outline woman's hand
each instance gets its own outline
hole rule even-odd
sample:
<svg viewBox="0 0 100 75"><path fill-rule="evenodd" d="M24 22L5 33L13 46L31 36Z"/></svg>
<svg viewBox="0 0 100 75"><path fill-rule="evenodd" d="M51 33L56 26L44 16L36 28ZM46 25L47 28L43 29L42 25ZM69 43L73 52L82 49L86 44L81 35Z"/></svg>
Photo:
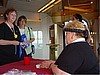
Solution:
<svg viewBox="0 0 100 75"><path fill-rule="evenodd" d="M42 61L44 62L40 63L40 68L49 68L51 63L55 63L56 62L52 60L48 60L46 61Z"/></svg>
<svg viewBox="0 0 100 75"><path fill-rule="evenodd" d="M41 63L40 64L40 68L48 68L52 69L53 74L56 75L72 75L68 73L66 72L65 72L57 67L57 65L53 64L56 62L52 60L47 60L49 61L44 61Z"/></svg>
<svg viewBox="0 0 100 75"><path fill-rule="evenodd" d="M30 44L32 42L30 40L26 40L25 43Z"/></svg>

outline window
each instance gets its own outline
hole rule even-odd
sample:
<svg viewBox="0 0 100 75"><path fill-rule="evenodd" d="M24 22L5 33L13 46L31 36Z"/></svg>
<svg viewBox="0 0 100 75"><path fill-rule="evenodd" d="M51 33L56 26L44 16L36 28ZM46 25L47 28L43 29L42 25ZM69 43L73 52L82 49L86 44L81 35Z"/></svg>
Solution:
<svg viewBox="0 0 100 75"><path fill-rule="evenodd" d="M43 45L43 36L42 38L43 34L42 36L42 31L33 31L34 37L35 37L35 41L31 43L35 45L35 49L42 49Z"/></svg>

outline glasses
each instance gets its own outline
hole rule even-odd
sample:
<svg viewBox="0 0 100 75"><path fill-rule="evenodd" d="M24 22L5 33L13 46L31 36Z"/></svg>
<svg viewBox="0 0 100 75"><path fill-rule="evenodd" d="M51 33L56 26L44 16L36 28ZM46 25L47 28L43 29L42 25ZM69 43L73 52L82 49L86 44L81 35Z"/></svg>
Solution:
<svg viewBox="0 0 100 75"><path fill-rule="evenodd" d="M16 17L16 14L9 14L12 16Z"/></svg>

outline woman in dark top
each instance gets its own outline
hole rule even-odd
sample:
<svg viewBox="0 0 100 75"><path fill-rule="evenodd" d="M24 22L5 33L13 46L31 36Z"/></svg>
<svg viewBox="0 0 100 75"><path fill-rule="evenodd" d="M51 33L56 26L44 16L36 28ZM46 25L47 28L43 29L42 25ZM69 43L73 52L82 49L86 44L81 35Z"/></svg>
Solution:
<svg viewBox="0 0 100 75"><path fill-rule="evenodd" d="M81 22L77 21L75 21L68 23L64 28L65 33L66 31L66 43L68 44L64 49L56 61L50 60L42 62L40 66L42 68L48 68L52 69L52 70L54 74L63 75L78 74L98 74L99 72L98 62L96 57L90 45L86 42L84 37L85 29Z"/></svg>
<svg viewBox="0 0 100 75"><path fill-rule="evenodd" d="M90 31L87 25L84 24L82 20L83 20L83 17L79 14L77 13L72 16L72 21L78 20L76 21L82 22L82 23L84 26L86 30L86 32L84 36L86 37L84 37L87 42L90 43L91 38Z"/></svg>
<svg viewBox="0 0 100 75"><path fill-rule="evenodd" d="M5 22L1 23L0 26L0 66L5 64L17 61L21 60L23 58L19 58L19 50L21 50L21 49L19 45L20 41L21 43L21 38L19 30L17 26L13 24L16 19L16 10L12 8L11 9L7 9L4 15Z"/></svg>

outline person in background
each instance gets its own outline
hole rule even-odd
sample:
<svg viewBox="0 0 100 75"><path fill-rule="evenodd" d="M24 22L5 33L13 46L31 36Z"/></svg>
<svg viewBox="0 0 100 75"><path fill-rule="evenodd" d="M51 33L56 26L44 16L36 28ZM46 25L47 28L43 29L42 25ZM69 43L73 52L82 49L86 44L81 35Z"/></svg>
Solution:
<svg viewBox="0 0 100 75"><path fill-rule="evenodd" d="M9 8L11 9L7 9L4 14L4 19L5 21L4 22L0 24L0 66L6 64L17 61L22 60L22 58L19 58L19 45L21 41L21 36L19 30L17 26L13 24L15 22L17 14L17 11L13 8Z"/></svg>
<svg viewBox="0 0 100 75"><path fill-rule="evenodd" d="M51 69L54 74L55 75L64 75L79 74L97 74L99 73L98 68L99 70L98 66L98 62L96 56L93 51L91 47L85 40L84 36L85 28L82 24L81 22L77 21L72 21L74 22L69 22L66 26L65 24L64 30L66 33L66 43L68 44L63 50L56 61L50 60L44 61L41 63L40 64L40 68L47 68Z"/></svg>
<svg viewBox="0 0 100 75"><path fill-rule="evenodd" d="M81 15L76 13L76 15L75 13L72 17L72 21L78 20L78 21L82 22L82 16Z"/></svg>
<svg viewBox="0 0 100 75"><path fill-rule="evenodd" d="M19 17L17 23L19 29L21 34L22 40L25 36L25 39L22 41L24 41L29 45L25 47L24 48L26 52L28 57L29 56L32 57L33 52L31 46L33 41L35 40L32 29L28 27L26 27L27 19L24 15L23 15Z"/></svg>
<svg viewBox="0 0 100 75"><path fill-rule="evenodd" d="M82 22L87 32L86 31L85 38L88 43L89 43L91 39L90 31L87 25L84 24L82 20L83 20L82 16L81 15L76 13L76 15L75 13L72 17L72 21L78 20L78 21Z"/></svg>
<svg viewBox="0 0 100 75"><path fill-rule="evenodd" d="M99 57L100 55L100 42L98 45L98 49L97 49Z"/></svg>

